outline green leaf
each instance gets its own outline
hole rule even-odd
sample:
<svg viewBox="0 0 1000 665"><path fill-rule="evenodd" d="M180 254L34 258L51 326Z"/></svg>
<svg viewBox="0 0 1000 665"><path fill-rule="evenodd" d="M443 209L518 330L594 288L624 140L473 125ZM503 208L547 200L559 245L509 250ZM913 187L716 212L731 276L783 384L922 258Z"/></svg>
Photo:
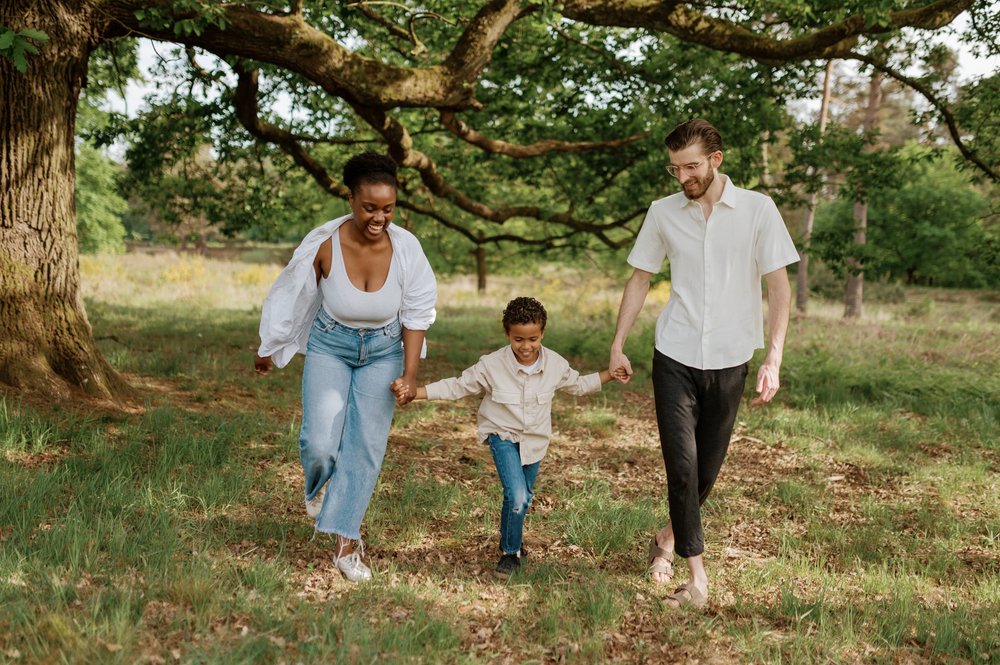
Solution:
<svg viewBox="0 0 1000 665"><path fill-rule="evenodd" d="M43 43L48 41L48 35L44 31L28 28L20 31L18 35Z"/></svg>
<svg viewBox="0 0 1000 665"><path fill-rule="evenodd" d="M8 29L0 35L0 49L8 49L13 45L14 41L16 35L14 31Z"/></svg>
<svg viewBox="0 0 1000 665"><path fill-rule="evenodd" d="M10 57L18 71L22 73L25 73L27 69L27 62L24 55L23 49L17 47L20 46L16 44L13 49Z"/></svg>

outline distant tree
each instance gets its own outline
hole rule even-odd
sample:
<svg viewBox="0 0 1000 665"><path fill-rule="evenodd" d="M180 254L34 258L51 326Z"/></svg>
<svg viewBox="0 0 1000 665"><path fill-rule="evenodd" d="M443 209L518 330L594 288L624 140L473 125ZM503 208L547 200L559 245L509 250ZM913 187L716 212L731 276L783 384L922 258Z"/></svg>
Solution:
<svg viewBox="0 0 1000 665"><path fill-rule="evenodd" d="M866 253L869 201L872 192L871 181L859 181L854 188L854 204L852 210L854 222L853 229L853 244L846 258L849 269L846 279L844 318L860 318L862 314L865 263L863 258ZM865 135L872 137L863 147L864 151L875 152L878 148L875 143L879 134L879 114L882 102L882 72L876 71L871 74L862 128Z"/></svg>
<svg viewBox="0 0 1000 665"><path fill-rule="evenodd" d="M910 144L899 156L904 159L899 186L874 190L869 197L868 242L862 256L866 274L874 278L884 277L912 284L963 287L1000 287L1000 267L996 260L996 235L984 222L989 209L988 199L970 182L969 174L960 170L956 163L961 161L953 151L931 157L927 150ZM820 207L813 239L814 252L828 265L844 276L850 270L848 259L856 249L853 245L853 202L847 197Z"/></svg>
<svg viewBox="0 0 1000 665"><path fill-rule="evenodd" d="M814 226L816 209L819 201L819 192L814 189L808 195L806 206L806 214L803 223L800 241L799 254L800 260L796 272L796 308L799 313L806 314L809 296L809 266L811 258L811 239ZM831 83L834 61L830 60L826 65L824 72L822 93L818 121L816 125L816 129L819 139L825 133L828 117ZM816 166L807 167L807 175L823 177L820 167Z"/></svg>
<svg viewBox="0 0 1000 665"><path fill-rule="evenodd" d="M76 196L76 213L80 252L85 253L120 253L124 250L125 229L121 218L128 206L126 200L119 195L117 189L117 179L121 168L112 160L87 142L80 142L77 147L76 162L77 189Z"/></svg>

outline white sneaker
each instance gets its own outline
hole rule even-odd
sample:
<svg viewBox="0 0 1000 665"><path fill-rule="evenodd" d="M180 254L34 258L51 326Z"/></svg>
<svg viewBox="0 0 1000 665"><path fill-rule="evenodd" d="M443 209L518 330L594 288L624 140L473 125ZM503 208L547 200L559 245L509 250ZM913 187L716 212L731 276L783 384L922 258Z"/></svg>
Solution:
<svg viewBox="0 0 1000 665"><path fill-rule="evenodd" d="M326 486L323 486L313 498L305 501L305 506L307 514L310 518L316 519L319 515L321 511L326 490Z"/></svg>
<svg viewBox="0 0 1000 665"><path fill-rule="evenodd" d="M372 574L370 569L363 563L362 558L364 551L364 547L362 542L358 540L358 547L351 553L343 556L338 553L333 556L333 562L345 578L354 583L368 581L372 579Z"/></svg>

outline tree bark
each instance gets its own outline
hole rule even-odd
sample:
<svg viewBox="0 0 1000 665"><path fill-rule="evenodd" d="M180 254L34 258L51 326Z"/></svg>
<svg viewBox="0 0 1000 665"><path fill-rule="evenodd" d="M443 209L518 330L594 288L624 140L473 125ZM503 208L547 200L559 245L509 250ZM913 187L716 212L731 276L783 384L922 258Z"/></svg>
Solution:
<svg viewBox="0 0 1000 665"><path fill-rule="evenodd" d="M77 3L17 0L0 8L0 22L15 29L30 27L43 29L51 38L38 55L30 56L28 73L20 74L9 60L0 58L0 278L0 384L64 399L78 389L95 396L118 399L129 395L128 387L97 350L81 298L74 198L75 181L74 156L76 103L85 78L89 54L94 38L88 20Z"/></svg>
<svg viewBox="0 0 1000 665"><path fill-rule="evenodd" d="M477 292L481 294L485 294L487 287L487 270L485 246L481 243L478 243L474 251L476 259L477 277ZM481 239L484 235L481 231L479 235Z"/></svg>
<svg viewBox="0 0 1000 665"><path fill-rule="evenodd" d="M847 260L849 270L846 283L844 318L860 318L862 314L864 276L863 265L860 259L853 257ZM873 74L870 82L866 113L864 123L864 129L866 133L877 127L882 95L882 73L876 70ZM865 246L866 240L868 213L868 195L863 193L854 204L854 228L853 241L855 246Z"/></svg>
<svg viewBox="0 0 1000 665"><path fill-rule="evenodd" d="M818 197L816 192L810 194L802 235L801 249L799 253L800 259L797 270L796 283L796 308L799 313L805 314L808 306L809 290L809 253ZM831 58L827 63L824 75L824 80L819 119L819 132L821 138L825 132L829 108L832 71L834 62Z"/></svg>

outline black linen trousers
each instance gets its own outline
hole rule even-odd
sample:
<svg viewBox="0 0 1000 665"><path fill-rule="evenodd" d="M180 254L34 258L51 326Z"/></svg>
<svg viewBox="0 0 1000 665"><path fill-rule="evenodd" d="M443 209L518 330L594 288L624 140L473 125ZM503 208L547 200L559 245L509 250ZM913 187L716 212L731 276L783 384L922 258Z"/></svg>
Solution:
<svg viewBox="0 0 1000 665"><path fill-rule="evenodd" d="M675 537L675 552L685 558L703 554L704 544L700 508L710 493L726 455L749 368L748 363L724 369L702 370L686 366L654 349L652 376L655 408L662 452L667 476L669 513Z"/></svg>

